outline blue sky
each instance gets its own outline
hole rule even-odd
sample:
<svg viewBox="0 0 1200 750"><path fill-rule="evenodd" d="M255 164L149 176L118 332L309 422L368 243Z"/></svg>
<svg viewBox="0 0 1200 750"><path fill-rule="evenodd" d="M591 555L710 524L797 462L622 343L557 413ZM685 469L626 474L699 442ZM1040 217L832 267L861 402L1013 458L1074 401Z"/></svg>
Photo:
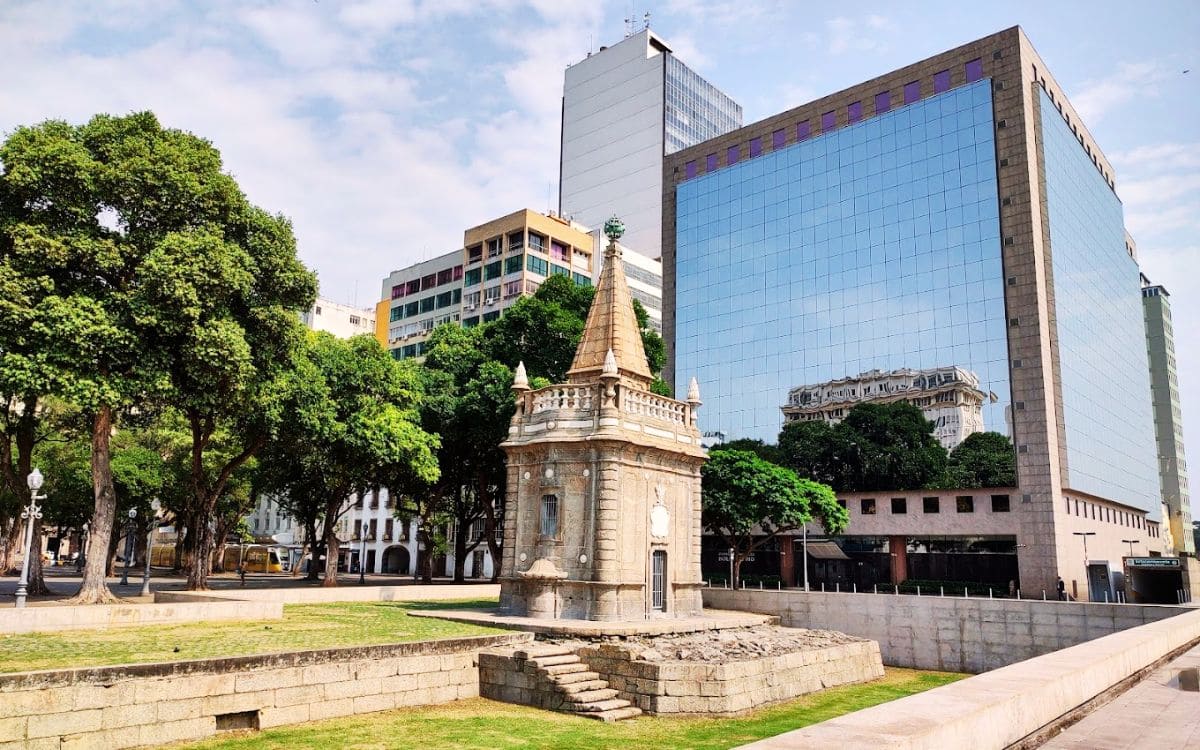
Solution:
<svg viewBox="0 0 1200 750"><path fill-rule="evenodd" d="M1200 2L1026 2L822 3L780 0L574 2L564 0L303 0L270 3L137 0L39 2L0 0L0 132L52 117L81 122L94 113L153 109L167 125L191 130L214 141L253 202L293 218L303 258L320 273L324 296L372 304L388 271L460 246L463 229L524 206L545 210L556 190L562 69L596 47L622 38L624 16L652 12L651 26L670 42L681 59L743 104L747 123L1003 28L1021 24L1116 168L1117 187L1147 275L1172 291L1185 413L1192 418L1192 466L1200 467L1200 283L1200 17Z"/></svg>

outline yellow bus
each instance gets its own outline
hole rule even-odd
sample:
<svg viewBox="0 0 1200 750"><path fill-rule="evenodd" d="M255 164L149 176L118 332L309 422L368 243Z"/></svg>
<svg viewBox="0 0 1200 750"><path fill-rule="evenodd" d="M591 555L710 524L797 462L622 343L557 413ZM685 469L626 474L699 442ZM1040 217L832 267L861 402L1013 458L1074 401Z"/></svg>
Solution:
<svg viewBox="0 0 1200 750"><path fill-rule="evenodd" d="M226 572L237 572L240 560L248 573L272 573L284 571L281 552L281 548L264 545L238 545L230 544L225 547L223 559L223 567ZM170 544L152 546L151 563L154 567L172 568L175 563L175 546Z"/></svg>

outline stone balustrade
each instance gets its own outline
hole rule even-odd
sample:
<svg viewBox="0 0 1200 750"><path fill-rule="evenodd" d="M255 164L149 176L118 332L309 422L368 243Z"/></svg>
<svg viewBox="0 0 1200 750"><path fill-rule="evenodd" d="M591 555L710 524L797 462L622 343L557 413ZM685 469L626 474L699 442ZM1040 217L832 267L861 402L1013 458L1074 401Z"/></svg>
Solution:
<svg viewBox="0 0 1200 750"><path fill-rule="evenodd" d="M592 411L595 393L595 386L560 385L553 385L533 392L531 414L535 415L551 411L573 410L578 411Z"/></svg>
<svg viewBox="0 0 1200 750"><path fill-rule="evenodd" d="M620 395L621 412L636 417L646 417L685 426L689 424L689 408L687 404L646 391L640 391L629 389L622 389Z"/></svg>

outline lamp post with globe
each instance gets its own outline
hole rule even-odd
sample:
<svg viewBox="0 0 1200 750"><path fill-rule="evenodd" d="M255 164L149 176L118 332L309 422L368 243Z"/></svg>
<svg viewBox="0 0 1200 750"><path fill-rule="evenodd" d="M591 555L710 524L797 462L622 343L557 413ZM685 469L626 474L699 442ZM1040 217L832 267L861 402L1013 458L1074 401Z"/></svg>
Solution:
<svg viewBox="0 0 1200 750"><path fill-rule="evenodd" d="M148 520L148 525L147 542L145 554L144 574L141 592L141 596L147 596L151 595L150 581L151 567L152 545L154 533L157 527L158 514L161 506L159 499L155 498L151 504L151 514Z"/></svg>
<svg viewBox="0 0 1200 750"><path fill-rule="evenodd" d="M27 477L27 485L30 490L30 502L22 511L21 516L26 522L26 529L22 570L16 593L16 607L20 608L25 606L27 597L28 576L34 525L37 519L42 517L41 507L37 504L39 500L44 500L45 496L38 493L44 482L44 477L36 467Z"/></svg>

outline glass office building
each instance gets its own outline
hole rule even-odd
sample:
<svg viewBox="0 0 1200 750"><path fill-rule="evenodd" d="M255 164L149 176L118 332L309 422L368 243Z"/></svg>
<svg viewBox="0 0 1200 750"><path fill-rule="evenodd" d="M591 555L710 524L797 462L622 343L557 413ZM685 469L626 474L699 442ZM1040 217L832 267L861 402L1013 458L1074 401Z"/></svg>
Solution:
<svg viewBox="0 0 1200 750"><path fill-rule="evenodd" d="M738 103L683 63L674 54L668 54L665 61L664 134L664 154L670 154L694 144L702 142L740 127L742 123L742 108Z"/></svg>
<svg viewBox="0 0 1200 750"><path fill-rule="evenodd" d="M781 409L791 388L882 370L960 367L974 373L987 397L983 407L984 428L1009 434L1010 391L991 88L986 78L883 113L788 145L683 182L677 187L675 372L677 392L695 374L707 399L700 417L702 430L774 442L782 425Z"/></svg>
<svg viewBox="0 0 1200 750"><path fill-rule="evenodd" d="M1068 486L1087 494L1116 499L1144 510L1154 518L1160 515L1160 491L1155 443L1145 437L1154 433L1139 267L1126 248L1121 201L1104 180L1047 93L1038 90L1047 204L1056 303L1063 414L1066 436Z"/></svg>

